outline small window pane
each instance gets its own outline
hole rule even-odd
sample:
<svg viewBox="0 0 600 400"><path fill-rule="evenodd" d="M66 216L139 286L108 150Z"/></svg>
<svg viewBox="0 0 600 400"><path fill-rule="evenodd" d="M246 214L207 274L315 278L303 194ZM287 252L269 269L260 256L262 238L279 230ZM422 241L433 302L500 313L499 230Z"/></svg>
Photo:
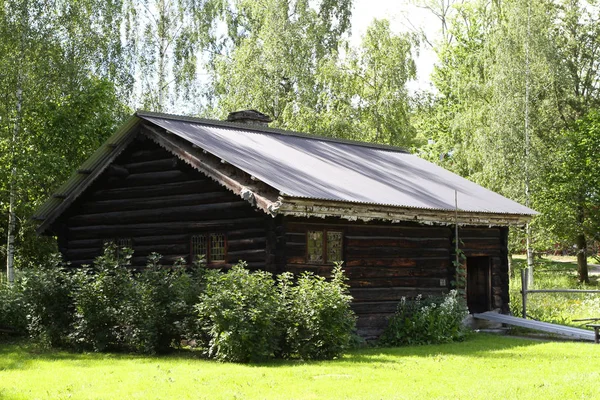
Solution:
<svg viewBox="0 0 600 400"><path fill-rule="evenodd" d="M323 231L307 231L307 246L308 262L317 263L323 263Z"/></svg>
<svg viewBox="0 0 600 400"><path fill-rule="evenodd" d="M328 231L327 234L327 262L331 263L339 261L342 261L342 246L343 248L342 239L342 232Z"/></svg>
<svg viewBox="0 0 600 400"><path fill-rule="evenodd" d="M210 262L219 261L225 261L225 234L210 234Z"/></svg>
<svg viewBox="0 0 600 400"><path fill-rule="evenodd" d="M120 248L132 248L132 239L130 238L120 238L116 240L117 247Z"/></svg>
<svg viewBox="0 0 600 400"><path fill-rule="evenodd" d="M194 235L191 239L191 253L194 260L195 260L197 256L206 256L207 252L207 235Z"/></svg>
<svg viewBox="0 0 600 400"><path fill-rule="evenodd" d="M132 239L130 238L118 238L114 240L114 242L116 246L116 257L119 259L123 258L125 255L123 251L124 248L131 249L132 249Z"/></svg>

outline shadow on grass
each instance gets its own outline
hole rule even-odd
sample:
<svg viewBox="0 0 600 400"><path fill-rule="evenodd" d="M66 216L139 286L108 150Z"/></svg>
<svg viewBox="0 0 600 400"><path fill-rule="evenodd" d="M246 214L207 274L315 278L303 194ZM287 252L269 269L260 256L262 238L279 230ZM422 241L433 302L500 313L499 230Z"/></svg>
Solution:
<svg viewBox="0 0 600 400"><path fill-rule="evenodd" d="M480 334L475 334L463 342L446 344L399 347L375 347L352 350L339 359L328 361L279 360L260 363L246 364L255 367L275 368L302 365L313 365L325 363L335 363L338 367L351 366L357 363L370 363L374 364L391 363L397 363L404 358L411 357L423 358L453 356L493 358L514 358L516 353L504 351L519 347L539 345L544 342L531 340ZM4 370L27 369L41 362L67 361L75 364L78 368L93 367L100 363L139 360L143 362L179 361L194 360L222 365L221 363L203 358L199 351L187 350L177 350L170 354L149 356L121 353L80 353L61 350L45 350L23 341L22 342L4 343L0 342L0 373Z"/></svg>

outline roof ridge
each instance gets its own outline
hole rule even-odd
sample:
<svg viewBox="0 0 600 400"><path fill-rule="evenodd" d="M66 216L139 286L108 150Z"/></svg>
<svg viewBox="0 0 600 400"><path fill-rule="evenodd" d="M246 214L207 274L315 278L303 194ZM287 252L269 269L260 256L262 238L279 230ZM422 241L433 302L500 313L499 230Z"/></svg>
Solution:
<svg viewBox="0 0 600 400"><path fill-rule="evenodd" d="M198 123L218 127L223 127L245 131L252 131L265 134L274 134L304 138L314 140L324 141L357 146L410 154L408 150L398 146L383 144L372 143L349 139L344 139L282 129L265 126L248 124L244 125L238 123L197 117L147 111L143 110L136 110L135 115L142 118L148 117Z"/></svg>

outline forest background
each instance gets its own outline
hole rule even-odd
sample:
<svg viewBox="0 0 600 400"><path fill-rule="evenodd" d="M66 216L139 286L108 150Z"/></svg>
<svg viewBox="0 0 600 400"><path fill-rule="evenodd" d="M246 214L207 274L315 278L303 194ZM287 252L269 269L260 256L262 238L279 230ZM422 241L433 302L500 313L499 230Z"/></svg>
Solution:
<svg viewBox="0 0 600 400"><path fill-rule="evenodd" d="M588 281L586 257L600 239L600 7L596 0L419 0L411 2L438 26L434 35L406 15L406 31L396 31L387 19L373 20L359 40L351 33L353 0L0 0L0 219L0 260L22 268L38 262L57 248L53 238L37 238L32 213L136 108L221 119L229 112L252 107L273 117L272 126L322 135L402 146L414 153L540 212L525 230L511 230L511 251L523 252L528 242L536 251L571 251L577 255L580 281ZM430 85L415 85L419 52L428 52L436 57Z"/></svg>

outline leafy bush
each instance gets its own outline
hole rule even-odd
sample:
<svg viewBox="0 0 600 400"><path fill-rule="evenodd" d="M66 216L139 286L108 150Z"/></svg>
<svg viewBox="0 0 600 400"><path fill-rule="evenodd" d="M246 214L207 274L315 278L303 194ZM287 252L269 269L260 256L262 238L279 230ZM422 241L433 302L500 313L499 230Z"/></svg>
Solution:
<svg viewBox="0 0 600 400"><path fill-rule="evenodd" d="M237 362L260 361L274 357L278 347L279 338L281 334L281 328L277 322L278 308L278 297L274 279L270 273L262 271L257 271L252 273L245 269L245 263L240 263L226 273L212 271L208 274L205 291L201 296L201 300L197 307L199 314L202 328L209 338L208 347L208 355L220 360Z"/></svg>
<svg viewBox="0 0 600 400"><path fill-rule="evenodd" d="M133 272L130 263L132 251L108 245L103 255L96 259L93 266L70 271L56 258L46 266L24 271L15 285L0 287L0 316L2 323L32 337L49 346L71 345L79 349L98 351L131 351L145 353L166 352L186 339L202 347L210 358L237 362L258 361L274 358L328 359L339 355L352 341L355 322L341 265L334 267L331 281L305 272L295 283L293 274L285 273L276 279L266 271L249 272L242 262L226 273L205 269L201 260L189 269L181 263L172 267L162 267L159 254L152 254L145 269L137 273Z"/></svg>
<svg viewBox="0 0 600 400"><path fill-rule="evenodd" d="M280 350L283 358L298 357L305 359L330 359L340 355L342 351L348 348L353 338L353 332L355 328L355 316L350 308L351 298L347 291L346 279L340 264L334 267L331 281L311 273L304 273L299 277L296 285L292 284L293 274L285 273L278 276L279 284L280 306L280 319L285 329Z"/></svg>
<svg viewBox="0 0 600 400"><path fill-rule="evenodd" d="M454 290L442 297L431 297L423 299L419 294L413 301L408 301L403 297L394 316L390 319L387 327L380 339L380 344L393 346L424 344L443 343L463 340L466 330L461 324L468 311L463 298Z"/></svg>
<svg viewBox="0 0 600 400"><path fill-rule="evenodd" d="M165 267L160 264L160 255L154 253L149 256L146 268L139 274L134 276L134 299L123 312L125 336L125 344L131 350L144 353L166 352L170 350L184 338L189 339L189 336L194 335L196 316L194 306L197 302L201 289L202 277L197 266L187 271L182 261L172 267Z"/></svg>
<svg viewBox="0 0 600 400"><path fill-rule="evenodd" d="M25 313L27 324L27 331L29 336L45 346L63 346L67 344L67 339L73 319L73 302L72 298L74 286L72 276L58 256L53 256L47 263L34 268L23 270L16 284L19 288L14 290L20 290L22 298L22 306Z"/></svg>
<svg viewBox="0 0 600 400"><path fill-rule="evenodd" d="M19 285L10 285L4 282L0 282L0 335L6 333L23 336L27 334L27 322L26 313L23 304L23 297Z"/></svg>
<svg viewBox="0 0 600 400"><path fill-rule="evenodd" d="M302 274L295 283L292 273L285 273L278 276L276 282L271 274L263 271L251 272L245 269L245 263L240 263L224 274L214 271L209 272L205 290L197 307L202 327L208 338L207 354L220 360L237 362L258 361L276 357L282 358L329 359L337 356L351 344L356 318L350 308L351 297L347 293L344 275L340 265L334 267L332 281L309 273Z"/></svg>
<svg viewBox="0 0 600 400"><path fill-rule="evenodd" d="M184 338L194 334L197 319L194 306L197 303L202 283L202 275L198 263L188 271L181 262L171 268L160 265L160 255L154 253L149 256L146 268L140 273L131 272L130 263L131 251L120 251L121 256L117 257L116 247L109 245L105 250L104 256L96 258L93 269L82 269L76 274L77 288L74 295L74 300L76 312L71 337L75 345L80 348L98 351L113 350L124 350L150 354L158 352L164 353L170 350Z"/></svg>
<svg viewBox="0 0 600 400"><path fill-rule="evenodd" d="M130 269L130 262L131 252L126 252L125 256L118 257L115 245L108 245L105 250L104 254L96 259L93 268L82 268L78 270L75 279L77 288L74 292L74 300L75 310L73 330L70 336L75 346L84 349L91 349L95 351L116 350L124 350L126 335L131 333L131 327L121 324L128 319L125 316L134 312L137 297Z"/></svg>

